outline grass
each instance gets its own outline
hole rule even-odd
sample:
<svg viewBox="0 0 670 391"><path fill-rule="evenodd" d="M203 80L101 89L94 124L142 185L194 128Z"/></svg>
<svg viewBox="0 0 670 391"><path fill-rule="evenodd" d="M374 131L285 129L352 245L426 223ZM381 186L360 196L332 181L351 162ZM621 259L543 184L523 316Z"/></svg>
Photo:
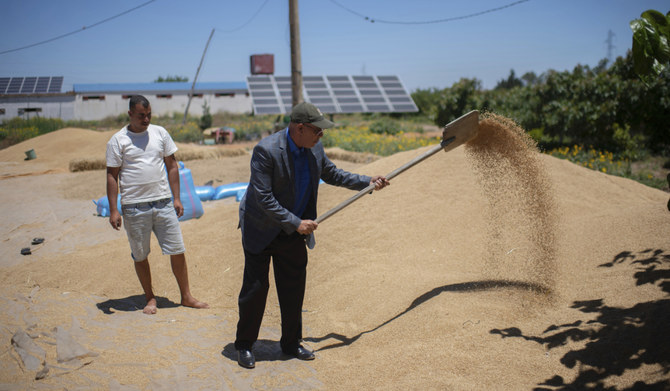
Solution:
<svg viewBox="0 0 670 391"><path fill-rule="evenodd" d="M425 137L412 134L407 134L401 130L396 134L374 133L366 126L348 126L325 132L322 141L324 147L338 147L349 151L370 153L381 156L388 156L399 152L437 144L442 140L437 137Z"/></svg>
<svg viewBox="0 0 670 391"><path fill-rule="evenodd" d="M667 170L663 169L663 162L667 160L661 157L650 157L636 162L632 162L624 158L619 158L612 152L597 150L592 147L586 148L579 145L575 145L571 147L563 147L553 149L545 153L558 158L565 159L582 166L591 169L612 175L628 178L649 186L666 191L669 190L668 182L666 178Z"/></svg>

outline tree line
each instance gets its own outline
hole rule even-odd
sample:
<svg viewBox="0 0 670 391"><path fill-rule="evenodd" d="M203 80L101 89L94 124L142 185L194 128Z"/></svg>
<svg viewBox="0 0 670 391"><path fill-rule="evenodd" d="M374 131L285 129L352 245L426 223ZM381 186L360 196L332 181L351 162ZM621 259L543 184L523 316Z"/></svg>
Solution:
<svg viewBox="0 0 670 391"><path fill-rule="evenodd" d="M463 78L446 89L415 90L412 96L419 109L439 126L443 126L470 110L491 111L513 119L545 148L574 144L587 145L625 155L635 160L637 153L643 150L670 156L670 75L667 70L647 83L643 82L634 71L633 56L629 52L626 57L618 57L610 67L604 59L595 67L577 64L572 71L560 71L550 70L540 75L528 72L519 79L511 69L509 77L498 82L493 90L483 90L480 80Z"/></svg>
<svg viewBox="0 0 670 391"><path fill-rule="evenodd" d="M665 15L655 10L649 10L642 13L640 18L631 21L630 26L633 31L633 46L625 57L618 57L611 66L605 58L594 68L579 64L571 71L550 70L540 75L530 72L518 78L512 68L507 78L499 81L493 90L483 90L479 80L465 78L444 89L417 90L411 95L421 112L441 127L471 110L492 111L515 120L544 148L576 144L585 145L614 152L625 158L636 159L648 151L670 157L670 12Z"/></svg>

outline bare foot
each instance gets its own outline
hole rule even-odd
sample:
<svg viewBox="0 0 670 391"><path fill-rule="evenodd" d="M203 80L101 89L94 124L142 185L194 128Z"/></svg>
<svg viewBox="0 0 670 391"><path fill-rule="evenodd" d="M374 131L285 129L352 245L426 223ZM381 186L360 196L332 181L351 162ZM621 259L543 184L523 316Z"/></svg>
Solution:
<svg viewBox="0 0 670 391"><path fill-rule="evenodd" d="M205 309L209 308L209 304L202 302L198 301L198 300L191 296L186 298L182 298L181 305L188 307L196 308L201 309Z"/></svg>
<svg viewBox="0 0 670 391"><path fill-rule="evenodd" d="M151 298L153 299L148 300L146 305L143 310L143 313L151 315L156 314L157 310L157 303L155 298Z"/></svg>

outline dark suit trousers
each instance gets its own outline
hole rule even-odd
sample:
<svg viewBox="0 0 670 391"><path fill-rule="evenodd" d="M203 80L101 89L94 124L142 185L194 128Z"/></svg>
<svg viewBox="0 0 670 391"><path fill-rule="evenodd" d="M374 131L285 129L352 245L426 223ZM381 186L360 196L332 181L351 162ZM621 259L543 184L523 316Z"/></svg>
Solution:
<svg viewBox="0 0 670 391"><path fill-rule="evenodd" d="M265 308L269 286L269 266L271 257L281 314L281 325L282 335L280 343L283 350L291 350L297 347L302 337L302 308L305 290L307 258L307 252L304 237L296 232L290 235L279 234L261 254L253 254L245 250L245 265L243 283L238 300L239 316L235 345L236 349L251 349L253 343L257 340Z"/></svg>

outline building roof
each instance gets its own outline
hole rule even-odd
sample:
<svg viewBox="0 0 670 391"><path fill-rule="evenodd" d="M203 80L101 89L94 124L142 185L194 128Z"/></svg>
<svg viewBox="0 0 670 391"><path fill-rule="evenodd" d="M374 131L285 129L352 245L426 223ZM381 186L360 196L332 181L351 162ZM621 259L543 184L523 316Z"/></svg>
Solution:
<svg viewBox="0 0 670 391"><path fill-rule="evenodd" d="M193 82L155 82L151 83L106 83L84 84L74 84L73 89L75 93L165 93L171 92L176 93L188 93L191 89ZM194 91L197 93L209 93L235 91L247 91L247 83L243 81L241 82L197 82Z"/></svg>

